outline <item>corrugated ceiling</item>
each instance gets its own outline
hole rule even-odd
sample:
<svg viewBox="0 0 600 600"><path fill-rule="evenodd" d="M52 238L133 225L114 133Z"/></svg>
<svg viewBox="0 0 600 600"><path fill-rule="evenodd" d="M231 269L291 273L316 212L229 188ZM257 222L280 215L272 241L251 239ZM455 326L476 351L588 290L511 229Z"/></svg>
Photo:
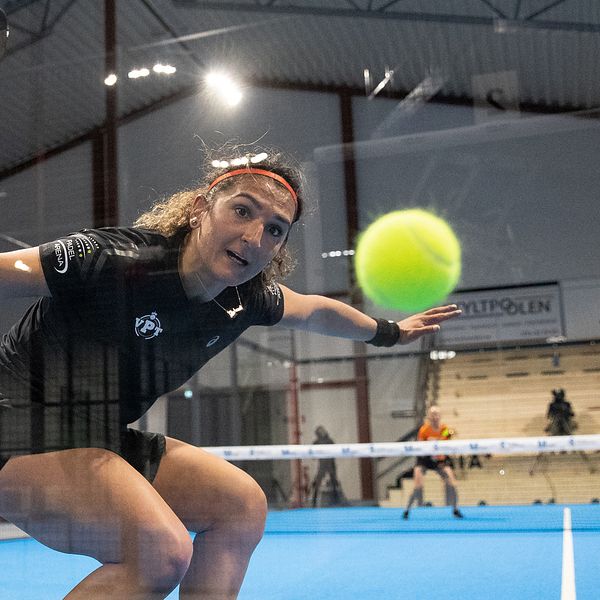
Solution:
<svg viewBox="0 0 600 600"><path fill-rule="evenodd" d="M118 114L127 115L183 91L197 89L210 68L230 68L242 82L317 88L347 88L364 93L364 69L369 68L375 86L389 68L395 72L385 91L402 97L432 73L443 82L436 99L485 102L495 80L502 89L496 100L515 106L556 111L590 109L600 105L599 49L600 29L600 3L587 0L421 0L417 1L369 0L221 0L117 0ZM11 29L9 51L0 63L0 138L0 173L102 126L105 116L104 2L95 0L0 0L9 17ZM177 66L175 76L157 76L130 81L126 76L129 69L152 65L157 61Z"/></svg>

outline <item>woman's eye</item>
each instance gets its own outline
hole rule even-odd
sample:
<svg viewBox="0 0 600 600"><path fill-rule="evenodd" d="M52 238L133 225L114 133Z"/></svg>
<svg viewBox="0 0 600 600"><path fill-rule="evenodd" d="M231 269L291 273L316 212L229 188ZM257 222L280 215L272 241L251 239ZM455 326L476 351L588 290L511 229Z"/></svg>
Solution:
<svg viewBox="0 0 600 600"><path fill-rule="evenodd" d="M273 225L271 226L270 226L269 230L272 236L276 237L280 237L283 233L282 229L279 226Z"/></svg>
<svg viewBox="0 0 600 600"><path fill-rule="evenodd" d="M241 217L247 217L249 214L249 212L247 208L243 206L239 206L235 207L235 209L236 213Z"/></svg>

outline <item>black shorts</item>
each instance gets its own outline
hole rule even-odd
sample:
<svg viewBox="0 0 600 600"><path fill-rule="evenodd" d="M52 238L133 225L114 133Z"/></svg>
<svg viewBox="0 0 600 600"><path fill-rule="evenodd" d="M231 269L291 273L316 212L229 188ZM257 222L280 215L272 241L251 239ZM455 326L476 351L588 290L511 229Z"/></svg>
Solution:
<svg viewBox="0 0 600 600"><path fill-rule="evenodd" d="M121 450L119 453L126 461L146 478L149 482L153 482L166 449L166 440L164 434L147 432L128 428L121 436Z"/></svg>
<svg viewBox="0 0 600 600"><path fill-rule="evenodd" d="M134 468L152 484L155 477L166 448L166 440L164 435L159 433L144 432L137 430L128 428L122 432L120 439L120 449L111 449L123 458ZM0 469L7 463L11 456L0 456Z"/></svg>
<svg viewBox="0 0 600 600"><path fill-rule="evenodd" d="M429 469L432 470L441 470L444 466L448 466L453 468L453 462L450 457L446 457L442 459L436 459L431 456L419 456L416 462L416 466L421 466L425 470Z"/></svg>

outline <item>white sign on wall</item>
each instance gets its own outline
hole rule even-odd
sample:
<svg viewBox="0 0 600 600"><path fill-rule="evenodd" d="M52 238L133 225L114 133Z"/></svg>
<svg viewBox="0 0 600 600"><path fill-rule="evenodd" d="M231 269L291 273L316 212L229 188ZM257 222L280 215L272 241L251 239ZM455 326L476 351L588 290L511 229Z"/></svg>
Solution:
<svg viewBox="0 0 600 600"><path fill-rule="evenodd" d="M457 304L462 311L462 316L444 324L438 336L438 340L444 346L491 344L499 342L542 341L564 335L561 296L559 285L552 284L476 290L456 293L449 297L449 302Z"/></svg>

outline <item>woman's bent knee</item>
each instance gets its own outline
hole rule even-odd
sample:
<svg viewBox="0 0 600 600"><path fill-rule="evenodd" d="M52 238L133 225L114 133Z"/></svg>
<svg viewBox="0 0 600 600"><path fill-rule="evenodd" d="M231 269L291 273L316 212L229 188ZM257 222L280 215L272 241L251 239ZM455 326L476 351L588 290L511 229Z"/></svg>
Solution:
<svg viewBox="0 0 600 600"><path fill-rule="evenodd" d="M252 479L242 490L242 508L239 525L250 543L258 544L263 535L267 513L267 500L265 494L260 486Z"/></svg>
<svg viewBox="0 0 600 600"><path fill-rule="evenodd" d="M137 558L137 569L146 586L154 591L170 591L178 585L185 575L192 559L193 547L190 535L182 527L183 531L163 531L141 536L140 543L143 547L136 552Z"/></svg>
<svg viewBox="0 0 600 600"><path fill-rule="evenodd" d="M256 546L262 538L267 514L267 500L262 488L249 476L245 481L241 482L235 493L235 497L231 498L223 504L223 509L216 522L215 526L222 531L226 531L247 545Z"/></svg>
<svg viewBox="0 0 600 600"><path fill-rule="evenodd" d="M258 543L263 536L268 509L268 505L266 495L257 483L253 492L252 493L252 498L249 504L249 508L253 525L256 531L257 538L255 543Z"/></svg>

